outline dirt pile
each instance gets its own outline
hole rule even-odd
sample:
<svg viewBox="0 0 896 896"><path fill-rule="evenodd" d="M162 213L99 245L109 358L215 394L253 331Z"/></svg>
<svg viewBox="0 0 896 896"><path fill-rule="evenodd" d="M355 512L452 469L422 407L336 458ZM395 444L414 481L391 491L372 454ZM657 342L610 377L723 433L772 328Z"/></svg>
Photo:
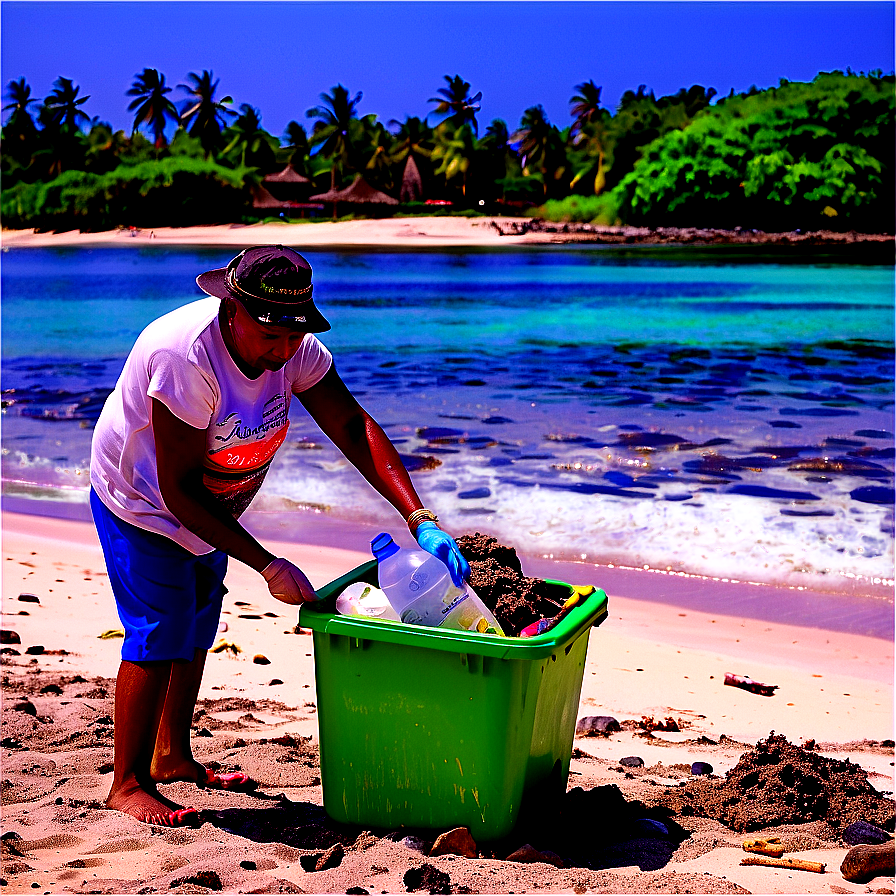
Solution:
<svg viewBox="0 0 896 896"><path fill-rule="evenodd" d="M757 830L783 824L800 824L821 820L838 831L855 821L864 820L890 831L894 829L894 806L892 800L883 796L869 783L867 773L859 766L849 761L828 758L810 749L796 746L783 737L772 732L768 738L758 742L755 748L745 753L721 781L695 780L666 794L661 803L682 816L694 815L716 819L730 829L740 832Z"/></svg>
<svg viewBox="0 0 896 896"><path fill-rule="evenodd" d="M493 613L507 635L516 636L528 625L541 619L556 616L568 596L567 590L542 580L524 576L516 550L498 542L494 537L477 532L457 537L456 541L461 552L471 566L470 586Z"/></svg>

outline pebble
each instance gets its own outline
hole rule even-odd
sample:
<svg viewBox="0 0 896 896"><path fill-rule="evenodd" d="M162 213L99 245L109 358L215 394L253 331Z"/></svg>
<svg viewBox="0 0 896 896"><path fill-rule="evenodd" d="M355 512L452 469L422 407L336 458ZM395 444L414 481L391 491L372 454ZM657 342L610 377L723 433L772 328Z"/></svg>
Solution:
<svg viewBox="0 0 896 896"><path fill-rule="evenodd" d="M459 827L438 835L428 855L433 856L451 854L471 858L478 858L478 848L467 827Z"/></svg>
<svg viewBox="0 0 896 896"><path fill-rule="evenodd" d="M523 863L541 862L552 865L559 868L565 867L565 863L557 854L550 851L541 851L537 850L529 844L525 844L506 857L506 861L511 861Z"/></svg>
<svg viewBox="0 0 896 896"><path fill-rule="evenodd" d="M611 733L621 731L621 727L619 723L615 718L606 716L587 716L578 720L576 727L576 736L606 736Z"/></svg>
<svg viewBox="0 0 896 896"><path fill-rule="evenodd" d="M36 595L28 593L21 593L18 597L18 601L23 602L29 603L40 604L40 600Z"/></svg>
<svg viewBox="0 0 896 896"><path fill-rule="evenodd" d="M322 854L318 859L315 866L315 871L321 871L337 867L340 865L344 857L344 849L341 843L336 843Z"/></svg>
<svg viewBox="0 0 896 896"><path fill-rule="evenodd" d="M45 653L45 648L41 645L34 645L27 648L25 652L28 655L41 655Z"/></svg>
<svg viewBox="0 0 896 896"><path fill-rule="evenodd" d="M691 764L691 774L696 776L709 775L713 774L713 767L711 764L704 762L698 761Z"/></svg>
<svg viewBox="0 0 896 896"><path fill-rule="evenodd" d="M421 839L417 837L409 836L404 838L400 842L401 844L410 849L421 852L427 851L427 844Z"/></svg>
<svg viewBox="0 0 896 896"><path fill-rule="evenodd" d="M891 835L886 831L866 821L860 820L849 825L843 830L842 839L851 846L862 844L876 844L885 842L891 839Z"/></svg>
<svg viewBox="0 0 896 896"><path fill-rule="evenodd" d="M256 654L253 658L253 663L261 665L265 665L270 664L271 661L265 656L262 654Z"/></svg>
<svg viewBox="0 0 896 896"><path fill-rule="evenodd" d="M242 860L239 866L245 870L253 871L257 870L257 865L255 861L249 860Z"/></svg>
<svg viewBox="0 0 896 896"><path fill-rule="evenodd" d="M644 767L645 764L643 758L636 756L628 756L619 760L620 765L629 768L639 768Z"/></svg>
<svg viewBox="0 0 896 896"><path fill-rule="evenodd" d="M24 701L13 706L13 709L33 716L37 716L37 710L33 703L25 699Z"/></svg>
<svg viewBox="0 0 896 896"><path fill-rule="evenodd" d="M21 640L19 634L13 630L3 629L0 632L0 644L21 644Z"/></svg>

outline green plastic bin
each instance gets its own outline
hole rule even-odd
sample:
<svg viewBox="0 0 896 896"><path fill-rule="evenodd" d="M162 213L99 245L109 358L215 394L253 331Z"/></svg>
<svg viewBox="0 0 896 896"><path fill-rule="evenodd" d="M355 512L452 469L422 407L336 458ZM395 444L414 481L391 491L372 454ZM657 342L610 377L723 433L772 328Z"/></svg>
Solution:
<svg viewBox="0 0 896 896"><path fill-rule="evenodd" d="M369 561L320 589L321 603L301 606L299 623L313 631L324 809L336 821L371 827L413 827L445 829L466 825L476 839L496 839L511 831L527 793L565 792L590 629L607 617L607 596L597 589L550 631L529 640L442 630L340 615L333 611L335 598L347 585L358 580L377 585L377 562ZM572 586L553 582L569 596Z"/></svg>

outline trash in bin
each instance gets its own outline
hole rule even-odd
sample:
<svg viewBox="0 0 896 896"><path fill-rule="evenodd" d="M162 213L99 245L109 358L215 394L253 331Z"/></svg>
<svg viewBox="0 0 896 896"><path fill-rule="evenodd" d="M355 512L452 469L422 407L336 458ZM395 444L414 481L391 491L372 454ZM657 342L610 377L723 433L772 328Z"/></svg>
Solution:
<svg viewBox="0 0 896 896"><path fill-rule="evenodd" d="M335 821L375 827L469 828L475 838L489 841L510 832L526 799L565 792L590 629L607 617L607 596L599 588L576 604L550 631L525 639L392 623L333 613L335 597L353 581L378 585L376 561L367 562L319 590L321 601L301 606L300 624L313 632L324 808ZM547 581L567 599L573 596L573 586Z"/></svg>

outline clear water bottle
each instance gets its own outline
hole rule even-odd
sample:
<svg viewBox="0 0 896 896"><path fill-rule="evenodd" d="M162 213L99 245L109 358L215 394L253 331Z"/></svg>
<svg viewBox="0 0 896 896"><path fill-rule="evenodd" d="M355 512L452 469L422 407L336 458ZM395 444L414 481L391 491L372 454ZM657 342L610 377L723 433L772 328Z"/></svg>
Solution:
<svg viewBox="0 0 896 896"><path fill-rule="evenodd" d="M504 634L496 619L469 586L458 587L454 585L448 568L442 561L427 552L401 550L388 533L381 533L371 543L371 549L378 562L379 584L394 609L404 623L493 634Z"/></svg>
<svg viewBox="0 0 896 896"><path fill-rule="evenodd" d="M400 621L399 616L393 608L382 590L363 582L356 582L349 585L338 597L336 603L336 608L339 613L345 615L394 621Z"/></svg>

